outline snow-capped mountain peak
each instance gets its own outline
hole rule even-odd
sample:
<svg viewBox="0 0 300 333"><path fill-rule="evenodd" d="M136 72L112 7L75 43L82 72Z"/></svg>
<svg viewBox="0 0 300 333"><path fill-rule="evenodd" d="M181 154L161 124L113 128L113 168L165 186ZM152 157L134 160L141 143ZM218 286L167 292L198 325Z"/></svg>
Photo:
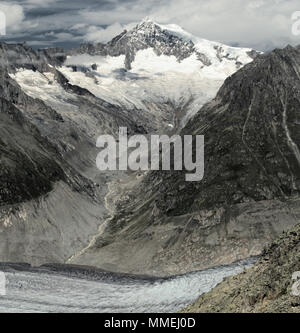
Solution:
<svg viewBox="0 0 300 333"><path fill-rule="evenodd" d="M177 38L185 40L187 42L193 42L193 40L194 36L191 34L187 32L181 27L179 25L173 24L163 25L158 23L154 21L148 17L145 18L132 29L132 30L137 31L140 33L148 34L149 35L155 33L157 37L161 34L165 34L172 35Z"/></svg>
<svg viewBox="0 0 300 333"><path fill-rule="evenodd" d="M186 31L181 27L175 24L161 25L148 18L145 18L131 30L124 33L117 43L118 45L122 41L121 45L125 48L129 46L130 50L130 58L133 59L136 53L141 49L152 48L157 55L175 56L179 62L195 54L198 60L205 66L209 66L213 64L222 62L225 58L235 62L237 68L241 67L245 63L249 62L249 58L254 58L258 53L251 49L231 47L218 42L214 42L201 38L197 37Z"/></svg>

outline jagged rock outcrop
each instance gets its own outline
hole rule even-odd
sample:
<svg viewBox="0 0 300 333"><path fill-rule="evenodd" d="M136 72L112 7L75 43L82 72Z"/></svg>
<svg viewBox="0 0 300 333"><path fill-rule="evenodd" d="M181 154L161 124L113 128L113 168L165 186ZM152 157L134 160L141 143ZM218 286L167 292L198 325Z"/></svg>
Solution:
<svg viewBox="0 0 300 333"><path fill-rule="evenodd" d="M300 224L288 231L284 233L268 247L264 250L262 255L258 262L251 268L238 275L226 279L211 291L202 295L195 303L183 310L183 312L190 313L202 313L206 312L217 313L235 313L300 313L300 308L299 287L300 269Z"/></svg>

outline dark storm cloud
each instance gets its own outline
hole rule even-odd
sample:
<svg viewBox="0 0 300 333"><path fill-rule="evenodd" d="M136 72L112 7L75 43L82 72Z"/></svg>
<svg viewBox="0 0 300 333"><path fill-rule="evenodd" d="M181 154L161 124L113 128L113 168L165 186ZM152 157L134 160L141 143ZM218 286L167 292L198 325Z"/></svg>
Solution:
<svg viewBox="0 0 300 333"><path fill-rule="evenodd" d="M291 16L294 11L300 10L299 0L181 0L69 0L9 0L0 2L0 9L7 14L8 21L6 41L22 41L26 40L32 45L43 47L55 45L69 47L77 45L84 41L96 42L109 40L125 28L129 28L146 16L162 24L174 23L180 25L186 30L200 37L219 41L233 45L248 46L264 50L276 47L281 47L287 44L300 44L300 39L291 34Z"/></svg>

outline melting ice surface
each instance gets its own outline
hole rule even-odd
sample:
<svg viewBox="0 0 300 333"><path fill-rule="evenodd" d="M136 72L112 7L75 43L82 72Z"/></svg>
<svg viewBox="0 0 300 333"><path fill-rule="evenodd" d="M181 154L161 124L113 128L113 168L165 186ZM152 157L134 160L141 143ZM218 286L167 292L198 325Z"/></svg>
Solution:
<svg viewBox="0 0 300 333"><path fill-rule="evenodd" d="M177 312L197 299L201 294L210 290L222 281L225 277L237 274L254 264L255 259L248 259L226 266L221 266L201 271L164 279L152 278L132 278L120 275L105 274L97 280L91 279L86 274L85 278L65 275L58 272L35 272L19 271L11 269L5 272L7 283L6 296L0 296L0 312L106 312L111 313L150 312L158 312L162 313Z"/></svg>

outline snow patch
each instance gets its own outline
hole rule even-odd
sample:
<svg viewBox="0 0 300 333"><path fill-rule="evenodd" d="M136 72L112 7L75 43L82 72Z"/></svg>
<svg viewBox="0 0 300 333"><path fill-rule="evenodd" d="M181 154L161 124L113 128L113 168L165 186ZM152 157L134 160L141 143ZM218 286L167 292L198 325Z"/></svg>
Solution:
<svg viewBox="0 0 300 333"><path fill-rule="evenodd" d="M54 74L50 72L42 73L22 68L17 70L15 74L9 74L11 78L15 80L21 87L24 92L31 97L38 99L40 99L45 102L45 104L57 110L65 111L72 110L76 107L73 103L75 103L77 99L76 96L66 92L54 79Z"/></svg>

